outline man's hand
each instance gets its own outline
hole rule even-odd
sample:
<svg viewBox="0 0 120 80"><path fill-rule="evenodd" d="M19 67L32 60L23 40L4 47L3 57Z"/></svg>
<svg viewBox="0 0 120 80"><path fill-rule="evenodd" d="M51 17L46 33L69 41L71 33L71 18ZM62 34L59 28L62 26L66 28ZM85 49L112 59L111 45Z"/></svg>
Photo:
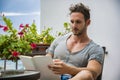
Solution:
<svg viewBox="0 0 120 80"><path fill-rule="evenodd" d="M67 74L69 71L69 66L62 61L58 59L54 59L56 60L53 60L54 64L51 64L48 66L50 70L51 70L56 74Z"/></svg>

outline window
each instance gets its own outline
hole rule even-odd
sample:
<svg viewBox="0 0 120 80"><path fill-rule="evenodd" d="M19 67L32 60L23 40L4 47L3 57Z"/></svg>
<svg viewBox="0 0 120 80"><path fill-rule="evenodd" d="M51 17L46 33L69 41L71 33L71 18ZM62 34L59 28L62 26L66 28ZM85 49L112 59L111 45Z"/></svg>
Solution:
<svg viewBox="0 0 120 80"><path fill-rule="evenodd" d="M4 14L6 16L12 20L13 24L13 25L15 28L19 28L19 25L22 24L32 24L33 20L36 24L38 32L40 31L40 0L0 0L0 15L2 15ZM0 17L0 24L4 25L2 24L4 24L1 20L1 16ZM3 33L4 33L0 28L0 34Z"/></svg>

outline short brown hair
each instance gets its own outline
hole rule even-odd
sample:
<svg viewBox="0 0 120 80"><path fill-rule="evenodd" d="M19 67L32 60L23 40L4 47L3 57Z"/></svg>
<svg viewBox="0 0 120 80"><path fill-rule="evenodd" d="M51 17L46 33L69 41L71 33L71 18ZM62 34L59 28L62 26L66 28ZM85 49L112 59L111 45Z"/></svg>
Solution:
<svg viewBox="0 0 120 80"><path fill-rule="evenodd" d="M74 12L79 12L83 14L86 22L87 19L90 19L90 9L88 7L81 3L79 3L74 5L72 3L71 7L68 9L70 10L70 14Z"/></svg>

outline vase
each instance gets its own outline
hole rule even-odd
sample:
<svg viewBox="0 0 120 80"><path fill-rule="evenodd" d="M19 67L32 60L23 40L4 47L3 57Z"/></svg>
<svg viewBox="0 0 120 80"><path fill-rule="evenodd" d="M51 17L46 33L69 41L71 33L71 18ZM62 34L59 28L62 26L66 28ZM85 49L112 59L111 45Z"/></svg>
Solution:
<svg viewBox="0 0 120 80"><path fill-rule="evenodd" d="M3 77L13 75L24 73L24 70L18 70L18 59L15 63L15 69L7 69L7 59L4 57L2 58L3 62L3 68L1 68L0 73L0 77ZM0 80L1 80L1 79L0 78Z"/></svg>
<svg viewBox="0 0 120 80"><path fill-rule="evenodd" d="M7 60L6 57L3 57L4 63L3 70L6 71L7 64ZM18 68L18 60L16 60L15 63L15 70L19 69Z"/></svg>

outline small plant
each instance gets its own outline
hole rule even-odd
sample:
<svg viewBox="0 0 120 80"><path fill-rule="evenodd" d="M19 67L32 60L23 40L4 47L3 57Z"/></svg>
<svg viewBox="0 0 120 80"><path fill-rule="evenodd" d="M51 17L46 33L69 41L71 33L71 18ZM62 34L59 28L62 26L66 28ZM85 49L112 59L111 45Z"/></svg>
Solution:
<svg viewBox="0 0 120 80"><path fill-rule="evenodd" d="M65 31L64 32L60 32L56 33L59 35L56 36L61 36L66 34L70 32L71 31L70 26L71 25L67 22L64 22L64 25L63 23Z"/></svg>
<svg viewBox="0 0 120 80"><path fill-rule="evenodd" d="M4 32L6 32L6 34L0 34L0 58L11 59L15 61L17 60L19 54L20 55L25 55L32 52L32 49L36 48L36 44L39 43L40 39L39 40L39 35L37 33L36 26L33 22L32 25L26 24L25 25L21 24L19 26L19 30L18 30L14 28L12 23L11 20L4 16L2 16L3 22L4 20L5 25L0 24L0 28L3 29Z"/></svg>
<svg viewBox="0 0 120 80"><path fill-rule="evenodd" d="M48 28L44 30L39 34L37 32L36 26L34 22L31 25L27 24L23 25L25 24L20 24L19 26L19 30L15 29L13 26L12 21L8 18L4 16L2 16L2 19L5 24L5 25L0 24L0 29L3 29L4 32L6 32L6 34L0 34L0 58L10 59L16 61L18 57L18 55L26 55L32 53L32 49L33 51L37 46L37 44L51 44L52 42L55 38L51 35L50 34L51 28Z"/></svg>
<svg viewBox="0 0 120 80"><path fill-rule="evenodd" d="M51 28L46 28L48 29L43 30L39 37L40 37L40 42L43 44L51 44L55 38L50 34Z"/></svg>

